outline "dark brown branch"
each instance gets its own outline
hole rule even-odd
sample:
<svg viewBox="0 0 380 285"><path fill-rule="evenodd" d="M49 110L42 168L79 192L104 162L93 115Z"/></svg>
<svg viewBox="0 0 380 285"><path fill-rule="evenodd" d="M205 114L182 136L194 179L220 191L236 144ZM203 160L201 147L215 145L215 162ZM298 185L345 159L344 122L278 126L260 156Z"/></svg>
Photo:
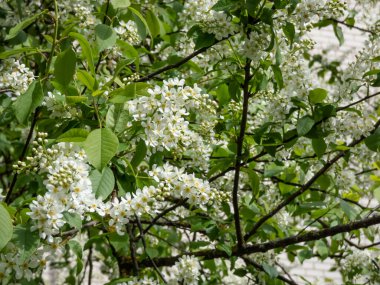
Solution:
<svg viewBox="0 0 380 285"><path fill-rule="evenodd" d="M314 176L297 191L292 194L275 207L272 211L265 215L261 218L259 220L254 226L250 232L245 235L245 240L248 240L251 236L255 234L258 229L269 219L279 212L282 209L289 204L296 198L302 194L311 187L316 180L322 175L336 162L341 158L344 157L348 150L343 150L333 158L326 163ZM350 148L362 142L366 137L362 135L359 139L355 140L347 146L351 147ZM378 128L380 124L380 120L376 122L376 123L371 133L372 133Z"/></svg>
<svg viewBox="0 0 380 285"><path fill-rule="evenodd" d="M139 265L137 261L136 252L136 244L135 244L133 235L132 226L129 224L126 225L129 238L132 263L133 272L134 276L138 276L139 269ZM121 264L118 260L119 266L121 269Z"/></svg>
<svg viewBox="0 0 380 285"><path fill-rule="evenodd" d="M34 113L30 129L25 143L21 154L19 158L19 161L23 161L27 152L30 142L32 138L35 126L39 115L40 109L38 108L37 107ZM18 174L16 171L12 179L11 184L4 200L5 201L8 205L11 201L11 196L18 178Z"/></svg>
<svg viewBox="0 0 380 285"><path fill-rule="evenodd" d="M246 263L247 264L251 265L255 268L263 272L266 272L263 266L259 264L253 260L247 257L243 256L242 258ZM293 285L299 285L293 281L294 280L289 279L284 276L279 274L276 278L288 284Z"/></svg>
<svg viewBox="0 0 380 285"><path fill-rule="evenodd" d="M288 246L304 242L313 241L343 233L351 232L351 231L369 227L375 225L380 224L380 215L375 215L372 217L363 219L349 223L336 226L329 228L316 231L311 231L302 235L289 237L275 240L259 244L248 245L241 249L234 248L229 256L225 251L216 249L202 250L194 252L186 252L182 254L174 256L154 258L154 260L157 266L172 266L180 258L186 255L190 255L201 258L204 260L208 260L218 258L229 258L232 256L240 256L260 252L266 252L273 249L280 248L284 248ZM130 268L132 264L130 259L123 259L120 266L124 268ZM142 267L152 267L151 261L144 259L138 264Z"/></svg>
<svg viewBox="0 0 380 285"><path fill-rule="evenodd" d="M378 92L373 94L372 94L362 98L357 101L356 101L345 106L339 107L335 110L337 111L341 111L351 107L360 103L373 97L380 95L380 92Z"/></svg>
<svg viewBox="0 0 380 285"><path fill-rule="evenodd" d="M232 196L232 200L234 211L234 218L235 226L237 241L238 248L242 248L244 245L244 241L240 221L238 195L240 170L240 166L242 162L242 157L244 137L246 127L248 112L248 104L250 95L249 88L250 74L251 60L247 60L244 68L245 74L243 89L243 108L241 121L240 128L240 132L237 141L237 152L235 164L235 172L234 179Z"/></svg>
<svg viewBox="0 0 380 285"><path fill-rule="evenodd" d="M208 46L204 47L201 48L197 50L173 64L168 65L153 72L143 77L142 77L135 81L136 82L144 82L160 74L172 69L179 67L187 62L196 56L206 51L213 46L222 41L232 36L229 36L225 38L220 40L215 41L214 43Z"/></svg>

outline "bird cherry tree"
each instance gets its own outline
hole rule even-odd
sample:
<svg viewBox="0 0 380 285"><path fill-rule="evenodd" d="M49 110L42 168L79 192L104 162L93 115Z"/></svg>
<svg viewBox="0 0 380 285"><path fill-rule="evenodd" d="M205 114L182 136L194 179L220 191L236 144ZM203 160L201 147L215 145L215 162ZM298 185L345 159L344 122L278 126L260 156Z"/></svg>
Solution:
<svg viewBox="0 0 380 285"><path fill-rule="evenodd" d="M43 284L44 272L59 268L63 284L93 284L102 276L111 284L311 284L306 279L289 274L283 262L301 264L309 258L332 259L345 284L379 284L380 120L379 113L380 78L379 3L375 0L346 2L339 0L135 0L66 0L3 0L0 4L0 130L0 186L0 284ZM367 39L364 47L347 63L319 51L309 32L326 27L332 28L339 43L344 46L344 30L358 30Z"/></svg>

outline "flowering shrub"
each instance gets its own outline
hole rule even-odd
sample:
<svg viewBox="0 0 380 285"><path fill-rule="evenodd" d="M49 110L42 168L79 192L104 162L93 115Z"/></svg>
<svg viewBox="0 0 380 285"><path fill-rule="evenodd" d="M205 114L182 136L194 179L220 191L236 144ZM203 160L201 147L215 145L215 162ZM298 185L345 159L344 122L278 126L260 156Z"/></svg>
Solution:
<svg viewBox="0 0 380 285"><path fill-rule="evenodd" d="M345 284L379 284L380 128L379 112L380 76L379 1L354 1L353 5L340 0L225 0L179 1L127 0L79 1L27 1L5 0L0 3L0 130L0 284L42 284L46 271L62 268L60 284L80 284L104 278L111 284L302 284L282 264L285 258L294 263L313 258L334 260ZM360 30L367 38L365 46L347 66L317 52L308 32L331 25L340 44L344 44L343 28ZM94 263L101 270L93 271Z"/></svg>

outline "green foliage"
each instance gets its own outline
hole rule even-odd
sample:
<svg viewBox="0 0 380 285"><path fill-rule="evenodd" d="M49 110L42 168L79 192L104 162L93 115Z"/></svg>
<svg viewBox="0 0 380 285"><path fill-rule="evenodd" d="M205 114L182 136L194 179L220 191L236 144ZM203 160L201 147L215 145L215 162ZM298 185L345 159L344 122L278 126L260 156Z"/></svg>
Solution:
<svg viewBox="0 0 380 285"><path fill-rule="evenodd" d="M13 229L12 221L10 216L8 212L4 206L0 204L0 250L4 248L11 238L12 237Z"/></svg>

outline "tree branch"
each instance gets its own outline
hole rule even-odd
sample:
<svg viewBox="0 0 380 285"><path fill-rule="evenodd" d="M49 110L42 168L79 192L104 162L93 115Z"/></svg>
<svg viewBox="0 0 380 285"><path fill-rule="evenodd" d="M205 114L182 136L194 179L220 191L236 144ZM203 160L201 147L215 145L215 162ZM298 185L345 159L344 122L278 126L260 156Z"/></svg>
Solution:
<svg viewBox="0 0 380 285"><path fill-rule="evenodd" d="M241 121L240 128L240 132L237 141L237 152L235 164L235 171L233 189L232 196L232 200L234 211L234 218L235 226L237 241L238 248L242 248L244 245L244 241L240 221L239 211L238 194L239 184L240 168L242 161L242 154L244 138L247 120L248 110L248 104L250 95L249 88L250 74L251 60L247 59L244 69L245 73L244 85L243 86L243 108Z"/></svg>
<svg viewBox="0 0 380 285"><path fill-rule="evenodd" d="M347 153L349 149L347 150L343 150L332 159L327 162L314 176L297 191L292 194L278 205L270 212L262 217L254 226L250 232L245 235L246 242L251 236L255 234L258 229L269 219L279 212L283 208L292 202L296 198L302 194L311 187L316 180L327 171L330 167ZM361 136L360 138L354 141L348 145L350 148L358 144L363 141L367 137ZM378 128L380 124L380 120L375 123L373 130L370 132L372 133Z"/></svg>
<svg viewBox="0 0 380 285"><path fill-rule="evenodd" d="M375 215L372 217L348 223L317 231L311 231L302 235L294 236L289 237L266 242L265 243L248 245L242 249L234 248L230 256L226 251L215 249L202 250L195 252L186 252L182 254L174 256L154 258L155 264L158 266L172 266L180 258L185 255L189 255L201 258L204 260L208 260L218 258L231 258L231 256L235 256L239 257L245 255L260 252L266 252L273 249L280 248L285 248L285 247L303 242L313 241L343 233L351 232L351 231L369 227L375 225L380 224L380 215ZM124 258L120 265L124 268L132 268L131 260ZM149 260L145 259L139 262L140 267L151 267L153 266Z"/></svg>

